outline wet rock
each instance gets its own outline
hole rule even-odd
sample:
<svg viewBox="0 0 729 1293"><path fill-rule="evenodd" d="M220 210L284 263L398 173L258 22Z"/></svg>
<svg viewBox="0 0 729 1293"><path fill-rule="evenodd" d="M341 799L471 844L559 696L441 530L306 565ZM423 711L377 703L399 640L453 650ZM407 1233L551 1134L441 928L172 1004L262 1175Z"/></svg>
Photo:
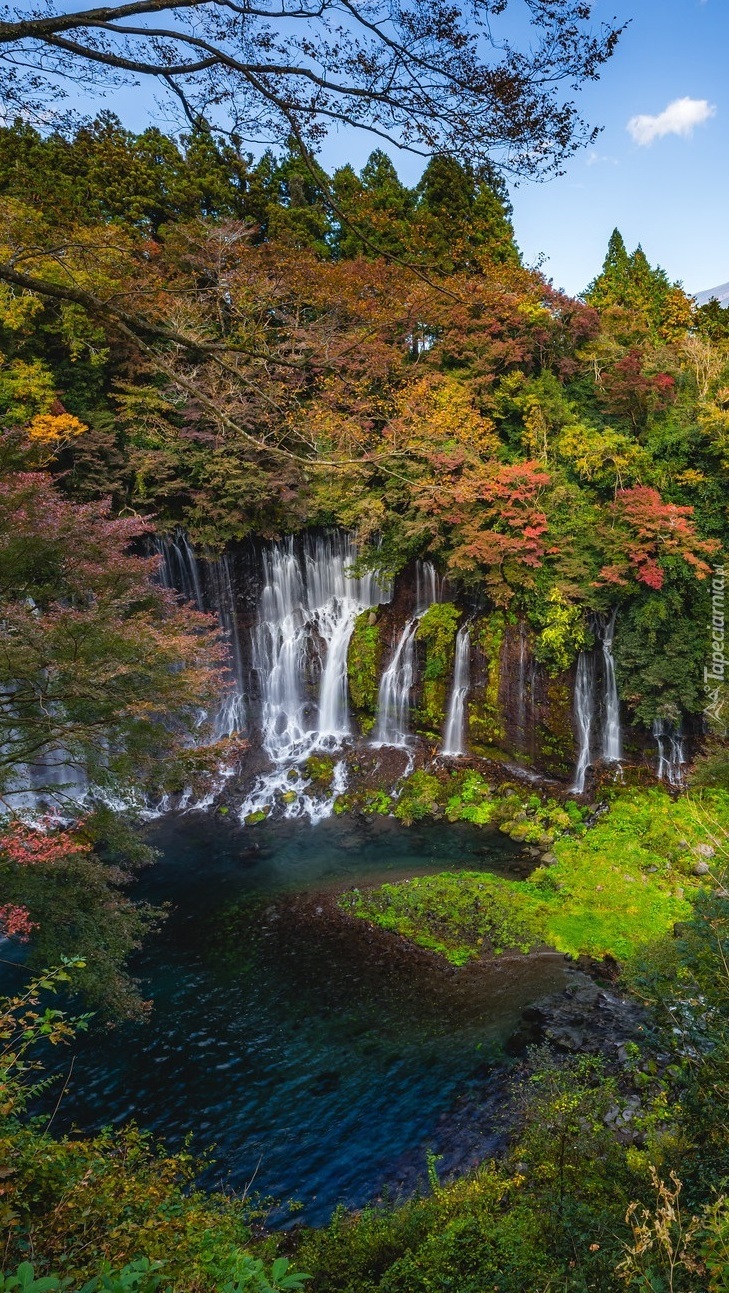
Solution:
<svg viewBox="0 0 729 1293"><path fill-rule="evenodd" d="M553 853L549 852L542 855L541 860L542 865L548 867L554 866L558 864L558 857Z"/></svg>
<svg viewBox="0 0 729 1293"><path fill-rule="evenodd" d="M639 1005L597 984L580 971L572 971L568 985L562 993L547 997L524 1010L520 1027L509 1042L509 1053L516 1054L530 1044L546 1042L558 1051L571 1054L580 1052L601 1054L621 1068L628 1056L627 1045L645 1038L648 1027L648 1017Z"/></svg>

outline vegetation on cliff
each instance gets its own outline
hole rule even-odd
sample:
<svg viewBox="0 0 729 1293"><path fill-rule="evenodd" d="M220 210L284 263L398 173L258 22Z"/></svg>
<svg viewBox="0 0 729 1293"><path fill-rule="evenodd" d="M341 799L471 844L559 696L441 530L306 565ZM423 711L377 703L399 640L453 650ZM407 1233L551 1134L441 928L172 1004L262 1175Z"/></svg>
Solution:
<svg viewBox="0 0 729 1293"><path fill-rule="evenodd" d="M218 548L251 534L270 536L313 524L340 524L356 532L363 562L397 572L416 554L435 561L457 589L483 604L485 621L502 610L525 619L540 659L557 676L587 640L587 614L620 606L615 647L624 698L641 723L699 712L706 638L694 628L710 622L709 570L725 545L723 394L729 372L729 330L709 307L699 309L640 253L630 258L614 237L602 272L583 300L570 300L518 261L503 185L452 158L435 158L414 190L402 185L385 155L374 153L358 177L347 166L332 177L340 214L332 214L297 149L253 163L209 134L178 142L153 133L134 137L108 116L69 135L40 136L24 123L0 130L0 242L31 277L61 295L6 283L0 295L0 413L8 430L4 461L32 471L43 463L76 505L111 497L114 510L151 516L161 528L185 527L195 544ZM498 745L499 719L494 710L475 737L484 746ZM350 219L383 239L381 256L354 235ZM423 717L429 731L441 706L435 676ZM391 258L400 248L429 271L417 275ZM78 300L62 296L72 279Z"/></svg>
<svg viewBox="0 0 729 1293"><path fill-rule="evenodd" d="M366 735L374 727L382 659L381 627L372 611L363 611L355 620L347 656L348 683L350 696L361 729Z"/></svg>
<svg viewBox="0 0 729 1293"><path fill-rule="evenodd" d="M419 712L416 720L420 731L427 736L439 739L444 725L455 651L455 641L461 615L457 607L450 602L433 604L421 617L416 632L416 640L425 646L425 658L422 676L422 691Z"/></svg>

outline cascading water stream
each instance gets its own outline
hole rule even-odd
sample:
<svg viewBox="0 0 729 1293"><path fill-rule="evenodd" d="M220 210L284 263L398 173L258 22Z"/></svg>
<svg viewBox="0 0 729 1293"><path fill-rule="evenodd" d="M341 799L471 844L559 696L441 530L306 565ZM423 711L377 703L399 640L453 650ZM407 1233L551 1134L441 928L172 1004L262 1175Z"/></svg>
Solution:
<svg viewBox="0 0 729 1293"><path fill-rule="evenodd" d="M245 687L245 675L229 556L225 554L212 560L204 560L204 571L185 534L179 530L174 537L157 536L154 541L154 549L160 557L159 579L163 586L178 593L201 611L212 610L216 615L229 647L229 668L231 685L212 720L214 739L219 740L244 731L246 726Z"/></svg>
<svg viewBox="0 0 729 1293"><path fill-rule="evenodd" d="M297 546L292 536L267 548L263 554L263 589L252 641L252 669L258 680L261 698L261 744L274 769L261 777L239 811L242 818L267 810L280 799L287 817L306 815L314 820L330 811L330 805L315 801L306 793L308 784L302 765L315 751L332 752L339 750L350 734L347 675L347 654L355 620L362 611L389 600L392 592L371 571L355 577L348 572L358 558L355 546L347 535L336 532L321 535L305 535ZM332 791L342 792L344 768L337 764Z"/></svg>
<svg viewBox="0 0 729 1293"><path fill-rule="evenodd" d="M656 718L653 723L652 732L657 744L658 760L656 774L659 780L666 780L671 786L680 787L683 783L683 767L686 763L684 741L681 731L664 719Z"/></svg>
<svg viewBox="0 0 729 1293"><path fill-rule="evenodd" d="M407 622L396 645L392 660L382 676L379 687L377 711L377 721L372 741L372 745L407 748L409 741L409 724L410 698L415 676L415 641L418 619L414 618Z"/></svg>
<svg viewBox="0 0 729 1293"><path fill-rule="evenodd" d="M617 687L613 650L613 646L617 607L606 624L602 641L602 647L605 681L605 692L604 701L605 713L602 752L605 762L619 763L622 757L622 745L620 719L620 705Z"/></svg>
<svg viewBox="0 0 729 1293"><path fill-rule="evenodd" d="M444 756L459 757L466 754L466 703L470 682L470 635L468 626L464 625L459 630L456 638L453 686L451 694L443 744L441 752Z"/></svg>
<svg viewBox="0 0 729 1293"><path fill-rule="evenodd" d="M212 602L228 643L233 686L224 697L214 720L214 734L217 739L233 736L246 728L246 709L244 695L245 673L236 612L236 607L229 555L225 554L209 564L209 576Z"/></svg>
<svg viewBox="0 0 729 1293"><path fill-rule="evenodd" d="M407 750L411 742L409 729L410 699L415 679L415 643L418 622L430 607L441 600L445 582L439 578L432 563L418 560L416 564L416 592L414 616L406 622L396 643L391 660L380 681L378 695L376 724L371 743L375 746L388 746Z"/></svg>
<svg viewBox="0 0 729 1293"><path fill-rule="evenodd" d="M417 560L416 565L416 597L415 618L421 617L430 606L442 600L444 582L439 576L433 564L427 561Z"/></svg>
<svg viewBox="0 0 729 1293"><path fill-rule="evenodd" d="M575 717L578 739L578 759L572 791L581 795L585 788L586 774L591 762L592 734L594 715L593 680L590 653L583 651L579 653L575 685Z"/></svg>

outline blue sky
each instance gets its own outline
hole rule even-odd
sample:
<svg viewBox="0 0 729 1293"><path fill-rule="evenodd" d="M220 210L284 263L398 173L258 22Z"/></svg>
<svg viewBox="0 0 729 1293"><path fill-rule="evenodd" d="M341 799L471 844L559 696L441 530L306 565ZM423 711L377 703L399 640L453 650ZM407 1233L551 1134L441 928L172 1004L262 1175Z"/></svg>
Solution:
<svg viewBox="0 0 729 1293"><path fill-rule="evenodd" d="M640 241L652 263L660 263L673 279L681 280L689 292L712 287L729 281L729 5L726 0L637 0L615 5L601 0L595 14L633 18L601 80L580 96L591 119L605 127L595 149L574 159L564 177L542 185L525 184L513 194L517 238L528 262L543 252L548 258L544 267L557 285L577 293L600 267L611 230L618 225L631 249ZM634 141L626 126L636 116L658 116L671 104L685 98L709 105L715 113L686 136L668 133L642 145ZM679 123L692 113L676 113Z"/></svg>
<svg viewBox="0 0 729 1293"><path fill-rule="evenodd" d="M530 265L544 256L544 270L558 286L577 294L600 269L610 232L617 224L631 249L640 242L652 263L659 263L690 292L729 282L729 0L597 0L594 6L595 20L632 20L599 82L586 86L579 98L587 119L604 127L595 148L577 155L563 177L541 184L526 182L513 190L514 222L518 243ZM165 126L148 93L127 91L91 108L114 107L128 126L140 129L152 119ZM360 133L332 136L321 153L328 168L350 161L361 167L374 143ZM394 158L404 180L415 183L423 163L402 154ZM636 118L645 119L630 132L627 124Z"/></svg>
<svg viewBox="0 0 729 1293"><path fill-rule="evenodd" d="M528 264L544 256L544 270L558 286L577 294L600 269L612 228L619 226L631 251L640 242L652 263L660 263L672 279L681 280L687 291L699 291L729 281L729 0L598 0L594 7L595 20L632 20L599 82L588 85L579 96L583 111L591 122L604 127L595 148L577 155L564 176L544 183L525 182L512 191L516 236ZM659 117L671 104L687 99L714 113L685 136L669 132L642 144L635 141L627 126L636 117ZM369 141L337 138L328 143L322 157L330 165L351 159L356 166L369 150ZM684 124L702 116L702 109L689 107L667 119L664 126ZM416 180L420 165L413 158L395 158L403 178Z"/></svg>

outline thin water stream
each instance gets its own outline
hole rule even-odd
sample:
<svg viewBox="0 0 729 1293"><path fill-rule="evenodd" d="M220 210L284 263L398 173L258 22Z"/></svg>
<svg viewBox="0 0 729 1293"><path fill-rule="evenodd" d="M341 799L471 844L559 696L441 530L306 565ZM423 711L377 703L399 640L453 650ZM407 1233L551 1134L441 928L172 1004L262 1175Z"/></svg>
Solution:
<svg viewBox="0 0 729 1293"><path fill-rule="evenodd" d="M92 1129L133 1119L177 1145L190 1130L196 1150L215 1143L216 1164L206 1182L241 1189L255 1177L254 1188L279 1200L300 1199L306 1222L322 1223L339 1201L357 1207L386 1190L410 1188L425 1169L425 1149L448 1150L451 1168L469 1166L500 1134L488 1102L491 1067L528 1003L563 986L566 966L556 955L511 956L459 970L365 924L338 917L334 895L347 887L446 869L469 868L523 873L514 846L505 837L467 826L435 825L405 829L391 819L327 820L315 826L285 821L246 831L227 821L194 814L155 822L152 838L163 854L138 883L138 897L172 904L169 919L134 967L154 1005L150 1021L79 1039L74 1068L54 1126Z"/></svg>

